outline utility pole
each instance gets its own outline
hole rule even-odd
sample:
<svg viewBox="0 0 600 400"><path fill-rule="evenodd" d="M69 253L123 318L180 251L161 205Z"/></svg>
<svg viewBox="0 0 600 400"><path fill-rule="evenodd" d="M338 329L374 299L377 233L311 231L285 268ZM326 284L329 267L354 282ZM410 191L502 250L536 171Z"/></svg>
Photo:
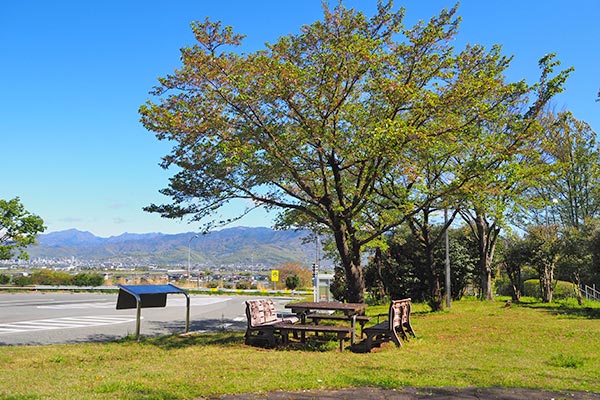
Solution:
<svg viewBox="0 0 600 400"><path fill-rule="evenodd" d="M191 275L191 243L193 239L198 238L198 235L195 235L191 237L188 243L188 259L187 278L188 282L190 281Z"/></svg>
<svg viewBox="0 0 600 400"><path fill-rule="evenodd" d="M451 287L450 266L449 247L449 243L448 228L449 230L448 221L448 212L447 208L444 209L445 229L445 275L446 303L446 307L449 308L451 307Z"/></svg>

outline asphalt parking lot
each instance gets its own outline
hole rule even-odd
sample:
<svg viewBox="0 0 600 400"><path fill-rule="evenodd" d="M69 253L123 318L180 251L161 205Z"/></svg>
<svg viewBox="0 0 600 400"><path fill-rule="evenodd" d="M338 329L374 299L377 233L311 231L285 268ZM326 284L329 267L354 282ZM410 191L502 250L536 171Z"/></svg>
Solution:
<svg viewBox="0 0 600 400"><path fill-rule="evenodd" d="M136 323L136 309L116 310L117 294L53 292L36 292L18 293L0 292L0 345L30 345L76 343L116 340L135 333ZM192 295L190 301L190 331L207 331L225 329L244 330L246 323L244 302L249 296ZM151 336L165 334L184 332L186 311L184 295L168 295L166 307L142 309L141 334ZM277 308L282 310L290 298L276 298Z"/></svg>

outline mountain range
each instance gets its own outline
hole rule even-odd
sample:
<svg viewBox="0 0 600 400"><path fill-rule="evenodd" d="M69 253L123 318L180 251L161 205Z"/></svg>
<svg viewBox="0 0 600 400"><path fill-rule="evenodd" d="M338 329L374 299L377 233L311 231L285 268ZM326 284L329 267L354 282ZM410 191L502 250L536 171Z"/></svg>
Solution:
<svg viewBox="0 0 600 400"><path fill-rule="evenodd" d="M37 246L31 246L26 250L31 259L37 258L56 259L73 257L80 260L90 260L104 262L115 262L157 265L187 265L189 255L191 263L216 266L230 264L244 265L259 264L274 266L287 262L298 262L309 266L315 259L315 244L302 242L311 232L287 230L283 231L260 227L235 227L203 234L199 234L192 232L177 234L149 233L145 234L135 234L127 233L107 238L98 237L89 232L73 229L39 235Z"/></svg>

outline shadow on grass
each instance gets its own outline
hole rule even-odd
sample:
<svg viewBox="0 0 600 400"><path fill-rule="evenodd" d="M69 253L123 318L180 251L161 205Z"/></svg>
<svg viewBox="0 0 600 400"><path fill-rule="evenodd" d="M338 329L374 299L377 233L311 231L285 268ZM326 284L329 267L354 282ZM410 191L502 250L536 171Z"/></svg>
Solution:
<svg viewBox="0 0 600 400"><path fill-rule="evenodd" d="M243 334L239 332L220 332L218 333L207 333L195 334L177 335L143 338L139 340L145 344L150 344L165 350L178 349L194 346L238 346L244 343Z"/></svg>
<svg viewBox="0 0 600 400"><path fill-rule="evenodd" d="M546 311L555 315L573 318L600 319L600 305L597 307L590 307L574 305L567 303L545 303L535 302L531 303L527 302L517 303L522 307L536 309Z"/></svg>

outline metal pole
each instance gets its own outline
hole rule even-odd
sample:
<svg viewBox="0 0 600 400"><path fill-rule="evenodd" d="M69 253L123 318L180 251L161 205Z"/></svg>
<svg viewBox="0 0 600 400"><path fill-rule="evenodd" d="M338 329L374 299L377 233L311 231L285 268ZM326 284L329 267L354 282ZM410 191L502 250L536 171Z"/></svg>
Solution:
<svg viewBox="0 0 600 400"><path fill-rule="evenodd" d="M186 293L184 293L186 297L186 320L185 333L187 333L189 332L190 324L190 298L188 294Z"/></svg>
<svg viewBox="0 0 600 400"><path fill-rule="evenodd" d="M451 307L451 290L450 261L449 252L448 221L448 212L447 208L444 209L445 225L445 275L446 297L446 307L449 308Z"/></svg>
<svg viewBox="0 0 600 400"><path fill-rule="evenodd" d="M190 281L191 275L191 271L190 273L191 267L191 243L193 239L198 237L198 235L193 235L195 236L191 237L188 243L188 261L187 276L187 280Z"/></svg>
<svg viewBox="0 0 600 400"><path fill-rule="evenodd" d="M318 284L319 286L318 277L318 264L314 263L312 268L313 272L313 301L316 302L319 300L318 292L319 290Z"/></svg>
<svg viewBox="0 0 600 400"><path fill-rule="evenodd" d="M315 230L315 262L313 265L313 302L319 302L319 280L318 276L319 272L318 270L320 258L319 255L319 237L317 232Z"/></svg>

